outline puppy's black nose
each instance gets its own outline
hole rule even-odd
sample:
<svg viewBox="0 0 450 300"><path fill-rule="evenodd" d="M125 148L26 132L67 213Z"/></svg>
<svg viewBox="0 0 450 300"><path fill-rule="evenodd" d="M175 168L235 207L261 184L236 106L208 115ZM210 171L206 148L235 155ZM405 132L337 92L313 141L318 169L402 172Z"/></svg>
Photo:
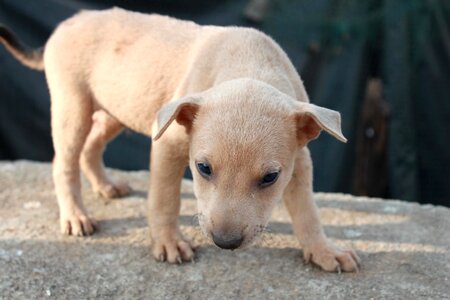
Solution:
<svg viewBox="0 0 450 300"><path fill-rule="evenodd" d="M228 249L232 250L237 248L241 245L243 241L243 237L242 236L226 237L219 236L212 233L212 238L215 244L219 247L223 249Z"/></svg>

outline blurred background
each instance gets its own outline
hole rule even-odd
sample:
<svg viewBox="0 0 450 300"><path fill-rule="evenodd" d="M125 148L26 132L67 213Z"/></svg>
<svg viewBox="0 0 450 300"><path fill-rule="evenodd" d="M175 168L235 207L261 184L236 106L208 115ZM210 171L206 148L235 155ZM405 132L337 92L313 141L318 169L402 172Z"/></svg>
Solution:
<svg viewBox="0 0 450 300"><path fill-rule="evenodd" d="M288 54L303 79L312 103L340 111L343 119L343 131L350 142L342 144L325 134L310 143L315 169L314 190L324 192L341 192L450 206L450 0L314 0L234 0L222 1L200 0L139 0L129 1L87 0L0 0L0 22L11 28L28 44L35 47L42 46L58 23L82 9L102 9L116 6L142 12L164 14L205 24L249 26L257 28L273 37ZM42 161L52 161L53 153L50 131L50 102L44 74L24 68L0 45L0 160L28 159ZM127 170L148 169L150 140L143 136L127 131L109 145L105 154L105 165Z"/></svg>

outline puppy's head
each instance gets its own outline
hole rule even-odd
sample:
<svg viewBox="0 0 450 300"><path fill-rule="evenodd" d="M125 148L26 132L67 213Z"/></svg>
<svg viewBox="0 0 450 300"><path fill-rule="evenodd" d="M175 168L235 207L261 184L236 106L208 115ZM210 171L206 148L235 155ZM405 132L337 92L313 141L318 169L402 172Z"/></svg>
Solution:
<svg viewBox="0 0 450 300"><path fill-rule="evenodd" d="M297 101L266 84L259 81L248 79L240 79L226 82L200 94L169 103L158 114L158 132L154 139L158 139L173 120L186 127L190 137L190 166L194 179L194 192L198 200L198 205L200 225L205 234L211 237L217 246L227 249L233 249L248 245L264 230L274 206L281 200L284 190L292 176L297 150L319 135L323 128L340 140L345 141L340 129L340 117L339 113L307 103Z"/></svg>

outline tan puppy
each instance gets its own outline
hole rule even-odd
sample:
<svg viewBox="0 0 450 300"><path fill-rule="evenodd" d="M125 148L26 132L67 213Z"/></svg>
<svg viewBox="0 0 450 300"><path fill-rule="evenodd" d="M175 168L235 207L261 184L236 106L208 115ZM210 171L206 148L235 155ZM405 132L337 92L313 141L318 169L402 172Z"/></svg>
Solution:
<svg viewBox="0 0 450 300"><path fill-rule="evenodd" d="M150 184L148 218L153 240L153 254L155 258L173 263L192 259L194 254L190 245L182 236L178 227L181 179L188 162L194 174L194 189L198 202L201 229L221 248L230 249L247 246L264 230L274 206L283 199L292 218L295 233L303 248L305 259L313 261L327 271L356 271L360 260L354 251L342 249L332 244L324 235L312 196L312 164L306 144L317 137L322 129L342 141L346 141L341 132L339 113L310 104L301 80L286 55L274 41L259 31L244 28L204 26L163 16L141 14L112 8L112 10L82 12L60 24L45 46L45 51L32 51L21 45L6 28L0 26L0 39L17 58L32 68L45 70L51 96L52 130L55 151L54 180L60 209L61 229L65 234L81 236L93 234L96 225L83 206L80 191L80 165L95 190L105 197L118 197L128 193L128 185L112 182L104 173L102 154L106 143L116 136L124 126L153 137L151 157L152 178Z"/></svg>

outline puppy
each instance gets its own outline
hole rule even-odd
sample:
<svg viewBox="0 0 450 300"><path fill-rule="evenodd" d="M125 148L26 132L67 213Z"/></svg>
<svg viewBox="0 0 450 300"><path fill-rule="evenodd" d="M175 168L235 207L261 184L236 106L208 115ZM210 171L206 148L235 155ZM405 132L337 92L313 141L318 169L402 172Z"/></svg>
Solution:
<svg viewBox="0 0 450 300"><path fill-rule="evenodd" d="M234 249L250 245L264 229L275 205L283 200L292 218L294 232L303 248L304 257L328 271L358 271L359 259L353 250L342 249L334 245L325 237L313 199L312 184L312 164L307 144L318 136L322 129L341 141L347 141L340 131L340 113L310 104L302 82L285 53L271 38L254 29L234 27L200 26L194 23L157 15L148 15L115 8L103 11L83 11L59 25L42 50L32 50L20 43L8 29L0 27L0 40L16 58L29 67L45 71L51 97L52 133L55 155L53 166L54 183L60 210L61 229L64 234L79 236L92 235L97 224L83 206L80 191L80 166L96 192L107 198L125 196L129 191L128 185L112 181L105 173L102 158L105 145L126 127L153 138L151 157L151 177L148 206L148 217L153 243L152 253L157 260L175 263L192 260L194 254L190 244L179 231L180 187L184 170L188 164L193 172L201 230L221 248Z"/></svg>

